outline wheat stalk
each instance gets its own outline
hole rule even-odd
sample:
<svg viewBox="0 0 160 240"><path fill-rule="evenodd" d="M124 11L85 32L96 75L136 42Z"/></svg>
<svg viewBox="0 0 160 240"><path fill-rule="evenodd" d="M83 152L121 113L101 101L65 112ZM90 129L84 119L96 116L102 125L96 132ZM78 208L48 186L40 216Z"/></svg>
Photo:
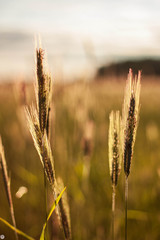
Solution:
<svg viewBox="0 0 160 240"><path fill-rule="evenodd" d="M141 86L141 74L140 70L138 73L138 77L133 78L133 74L131 69L130 68L126 85L123 109L123 141L124 145L123 154L124 167L125 177L125 239L127 240L127 214L128 194L128 177L130 173L131 161L132 161L134 144L135 142L139 118L139 113L140 107L139 102Z"/></svg>
<svg viewBox="0 0 160 240"><path fill-rule="evenodd" d="M6 159L5 158L4 148L2 144L2 140L0 135L0 163L2 170L4 182L6 192L9 205L10 209L10 210L12 221L14 228L16 228L16 222L15 217L13 204L11 192L10 183L10 179L8 175ZM15 236L16 240L18 240L18 236L16 230L15 232Z"/></svg>
<svg viewBox="0 0 160 240"><path fill-rule="evenodd" d="M112 111L109 116L109 135L108 139L109 147L109 165L110 173L112 184L112 239L115 239L114 228L115 210L115 203L116 187L118 182L118 178L121 170L121 157L122 153L121 144L121 120L119 111L115 111L117 112L115 113Z"/></svg>
<svg viewBox="0 0 160 240"><path fill-rule="evenodd" d="M49 124L50 108L52 94L51 87L52 86L51 81L51 77L44 66L44 61L43 63L44 55L44 51L40 48L36 50L36 78L37 80L35 89L37 105L37 108L32 105L30 108L28 107L25 108L26 115L29 129L33 139L34 144L39 156L44 169L44 173L46 177L50 184L52 189L55 200L57 197L57 190L56 186L57 186L54 167L54 162L52 153L49 140L49 133L50 128ZM65 230L67 229L66 224L64 224L63 205L60 202L57 211L59 216L63 216L60 218L61 220L65 236L70 233ZM65 239L70 239L69 237ZM46 188L46 181L45 186Z"/></svg>
<svg viewBox="0 0 160 240"><path fill-rule="evenodd" d="M40 48L36 48L36 85L35 90L37 102L37 105L39 120L40 129L42 134L42 138L43 138L45 131L48 137L49 134L49 125L50 105L52 93L51 89L52 91L51 84L52 86L50 73L46 69L46 67L44 63L44 51L41 46L41 42L39 41ZM47 189L46 184L47 186L45 175L45 167L44 170L44 183L45 195L46 215L46 219L47 217ZM45 150L43 146L43 143L42 146L42 150ZM45 160L45 159L42 160L47 164L47 162ZM42 153L42 156L43 158L45 157Z"/></svg>
<svg viewBox="0 0 160 240"><path fill-rule="evenodd" d="M47 216L47 198L46 177L49 182L53 191L54 198L56 199L56 195L55 188L56 182L53 158L50 145L48 136L49 134L49 122L50 106L52 94L52 88L51 77L44 63L44 50L40 47L36 49L36 78L35 93L37 105L37 108L32 105L30 108L26 108L26 115L28 122L28 126L32 136L34 143L36 149L39 155L44 171L44 186L45 192L46 218Z"/></svg>

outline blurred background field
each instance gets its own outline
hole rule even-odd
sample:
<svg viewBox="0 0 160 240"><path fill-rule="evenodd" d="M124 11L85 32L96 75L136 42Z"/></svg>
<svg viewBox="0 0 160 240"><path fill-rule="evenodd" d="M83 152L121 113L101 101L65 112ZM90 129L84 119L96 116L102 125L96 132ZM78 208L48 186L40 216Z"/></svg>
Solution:
<svg viewBox="0 0 160 240"><path fill-rule="evenodd" d="M70 207L72 231L73 239L80 240L90 239L95 240L111 239L111 183L109 174L108 157L108 124L110 111L122 108L125 81L119 78L116 78L111 80L86 82L85 80L67 84L61 83L53 85L53 99L51 123L52 127L51 134L51 145L53 152L55 163L56 174L62 177L67 188L68 198ZM33 84L26 84L22 83L1 84L0 89L0 132L2 136L9 171L11 178L11 186L17 223L17 227L32 236L38 239L40 233L45 219L45 201L43 171L38 155L33 145L32 140L27 125L24 112L24 105L35 101ZM153 76L149 78L142 77L142 85L140 119L129 181L128 232L129 239L137 239L141 240L160 239L160 234L159 228L160 222L160 212L159 208L160 194L160 102L159 94L160 92L160 83L158 78ZM123 165L117 189L116 204L116 239L124 239L124 182ZM1 172L0 177L1 188L0 207L0 216L11 222L10 214ZM14 239L13 232L0 222L0 234L4 234L7 239ZM58 229L57 224L53 218L53 239L63 239L62 233ZM21 186L25 186L28 192L20 198L16 198L16 193ZM50 203L54 202L48 186L49 199Z"/></svg>

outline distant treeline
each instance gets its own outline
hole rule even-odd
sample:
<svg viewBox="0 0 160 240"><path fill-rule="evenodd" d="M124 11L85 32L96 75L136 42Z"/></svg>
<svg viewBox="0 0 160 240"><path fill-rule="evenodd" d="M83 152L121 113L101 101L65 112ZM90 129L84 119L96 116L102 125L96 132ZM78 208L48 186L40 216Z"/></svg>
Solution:
<svg viewBox="0 0 160 240"><path fill-rule="evenodd" d="M142 59L140 60L130 60L122 62L116 63L112 63L112 64L100 67L97 71L97 77L100 78L112 76L122 76L127 74L130 67L131 68L132 68L135 74L138 70L142 70L142 74L146 76L155 75L160 76L160 60L146 59Z"/></svg>

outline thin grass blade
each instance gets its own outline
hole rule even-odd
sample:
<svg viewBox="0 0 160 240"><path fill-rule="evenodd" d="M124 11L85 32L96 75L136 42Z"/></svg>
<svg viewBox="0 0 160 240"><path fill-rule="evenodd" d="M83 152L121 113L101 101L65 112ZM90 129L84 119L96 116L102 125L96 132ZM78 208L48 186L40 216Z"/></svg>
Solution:
<svg viewBox="0 0 160 240"><path fill-rule="evenodd" d="M11 229L15 231L20 235L24 237L29 240L35 240L35 239L26 234L20 230L16 228L12 225L2 218L0 216L0 221L2 222L6 225Z"/></svg>
<svg viewBox="0 0 160 240"><path fill-rule="evenodd" d="M48 221L50 218L52 214L55 209L55 208L60 200L63 194L66 189L66 187L65 187L56 199L51 208L46 221L43 226L42 232L40 238L40 240L45 240L45 231Z"/></svg>

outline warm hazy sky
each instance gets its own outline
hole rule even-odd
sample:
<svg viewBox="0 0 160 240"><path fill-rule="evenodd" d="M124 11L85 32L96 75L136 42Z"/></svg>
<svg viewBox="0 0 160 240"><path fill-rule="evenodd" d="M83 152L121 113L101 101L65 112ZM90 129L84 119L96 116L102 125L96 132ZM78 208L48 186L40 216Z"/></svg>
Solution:
<svg viewBox="0 0 160 240"><path fill-rule="evenodd" d="M129 57L153 56L160 57L160 0L95 0L16 0L0 0L0 74L15 74L19 72L22 74L33 73L34 67L33 68L34 57L33 53L34 49L34 35L40 33L43 45L47 49L50 67L53 73L62 73L68 75L78 73L83 70L93 62L100 64L106 62L115 61ZM96 57L94 58L86 58L86 52Z"/></svg>

